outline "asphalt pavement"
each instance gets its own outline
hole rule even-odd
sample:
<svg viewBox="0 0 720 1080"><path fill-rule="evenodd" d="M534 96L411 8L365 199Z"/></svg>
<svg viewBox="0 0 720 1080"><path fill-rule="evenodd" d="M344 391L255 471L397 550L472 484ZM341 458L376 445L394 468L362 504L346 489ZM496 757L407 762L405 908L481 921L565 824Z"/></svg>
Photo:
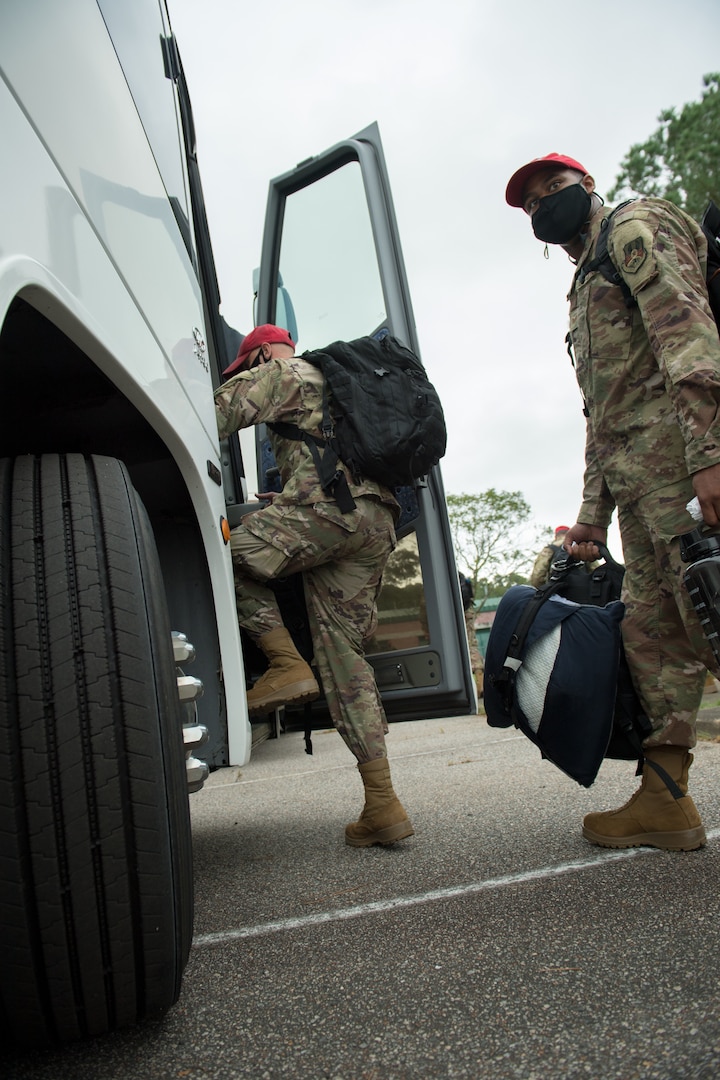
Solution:
<svg viewBox="0 0 720 1080"><path fill-rule="evenodd" d="M359 815L363 789L352 759L335 731L315 731L313 757L305 755L301 731L259 744L248 767L219 770L192 800L196 874L196 934L180 1000L165 1017L107 1037L49 1052L12 1053L0 1061L2 1080L276 1080L412 1080L416 1078L652 1080L714 1080L720 1073L720 918L720 741L720 720L707 710L690 782L708 834L708 846L691 854L638 849L617 852L591 847L579 834L584 813L621 805L636 787L632 763L606 761L593 787L584 790L555 768L518 732L491 730L481 716L391 724L388 744L395 785L413 820L416 835L389 848L353 849L343 843L343 825Z"/></svg>

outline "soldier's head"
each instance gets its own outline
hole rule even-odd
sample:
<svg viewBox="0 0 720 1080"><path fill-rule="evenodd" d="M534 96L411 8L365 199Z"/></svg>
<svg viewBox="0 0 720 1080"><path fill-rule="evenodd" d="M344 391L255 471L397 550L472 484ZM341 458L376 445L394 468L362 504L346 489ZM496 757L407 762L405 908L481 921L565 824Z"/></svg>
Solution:
<svg viewBox="0 0 720 1080"><path fill-rule="evenodd" d="M584 166L574 159L554 152L529 162L514 173L506 187L506 200L509 205L524 209L531 219L534 233L542 241L567 247L575 242L600 201L598 196L593 197L595 182Z"/></svg>
<svg viewBox="0 0 720 1080"><path fill-rule="evenodd" d="M293 357L295 349L295 344L288 330L272 324L264 324L252 330L242 341L236 359L222 372L225 376L236 374L241 370L248 370L275 357Z"/></svg>
<svg viewBox="0 0 720 1080"><path fill-rule="evenodd" d="M563 525L556 527L554 538L556 542L561 543L564 539L569 530L569 527L565 525Z"/></svg>

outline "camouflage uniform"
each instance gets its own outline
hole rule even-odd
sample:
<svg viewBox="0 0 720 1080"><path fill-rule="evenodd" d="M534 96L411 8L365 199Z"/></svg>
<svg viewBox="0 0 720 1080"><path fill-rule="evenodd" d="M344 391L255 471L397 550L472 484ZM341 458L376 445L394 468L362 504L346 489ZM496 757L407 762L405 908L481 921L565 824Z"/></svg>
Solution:
<svg viewBox="0 0 720 1080"><path fill-rule="evenodd" d="M538 588L547 582L550 574L550 570L553 562L563 555L563 551L562 544L549 544L542 549L535 560L530 576L530 583L534 588Z"/></svg>
<svg viewBox="0 0 720 1080"><path fill-rule="evenodd" d="M471 671L474 676L479 697L483 694L484 663L482 655L479 649L475 627L474 593L472 583L460 572L459 577L469 651L471 666Z"/></svg>
<svg viewBox="0 0 720 1080"><path fill-rule="evenodd" d="M695 721L707 669L718 670L683 585L678 536L694 527L684 505L693 497L691 474L720 461L720 345L717 328L709 309L705 284L706 242L698 225L674 205L658 199L641 199L616 212L608 243L614 262L638 303L628 309L618 288L595 271L581 283L579 272L593 254L602 218L610 213L609 207L594 216L569 296L571 337L578 381L585 400L587 417L586 462L583 502L577 521L606 528L617 504L626 567L623 598L628 606L622 633L634 681L654 730L645 747L669 744L687 747L695 745Z"/></svg>
<svg viewBox="0 0 720 1080"><path fill-rule="evenodd" d="M284 487L269 506L246 517L230 537L239 623L255 640L284 624L274 595L266 581L302 571L315 660L333 723L360 763L386 756L384 734L388 728L371 666L364 657L363 642L373 633L377 620L377 598L386 561L396 544L394 528L399 508L390 491L371 480L355 484L348 475L349 487L357 509L342 515L334 499L322 490L311 454L304 443L269 434ZM214 393L220 438L262 422L285 421L318 435L322 416L322 374L304 359L274 359L229 380Z"/></svg>

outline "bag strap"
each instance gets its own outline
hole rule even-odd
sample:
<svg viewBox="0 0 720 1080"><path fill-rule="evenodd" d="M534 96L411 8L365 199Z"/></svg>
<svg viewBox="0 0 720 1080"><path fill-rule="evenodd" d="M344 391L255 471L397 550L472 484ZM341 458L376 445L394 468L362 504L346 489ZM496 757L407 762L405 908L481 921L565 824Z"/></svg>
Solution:
<svg viewBox="0 0 720 1080"><path fill-rule="evenodd" d="M601 222L600 229L596 243L594 257L583 265L578 272L578 280L582 284L588 275L597 270L607 280L621 289L625 304L629 308L636 306L637 302L634 298L627 284L615 266L608 248L609 235L615 213L636 200L628 199L616 206L606 218Z"/></svg>
<svg viewBox="0 0 720 1080"><path fill-rule="evenodd" d="M709 303L720 333L720 209L711 199L700 222L708 244L708 266L706 279L707 283Z"/></svg>
<svg viewBox="0 0 720 1080"><path fill-rule="evenodd" d="M340 468L337 443L333 432L329 412L326 407L327 396L323 390L323 437L304 431L294 423L287 423L283 420L277 420L267 424L271 431L283 438L290 438L296 442L303 443L310 450L320 484L326 495L330 495L335 499L342 514L348 514L355 509L357 504L353 498L348 482L348 478Z"/></svg>
<svg viewBox="0 0 720 1080"><path fill-rule="evenodd" d="M274 433L283 438L304 442L313 458L323 492L332 496L343 514L356 510L356 504L350 491L345 472L338 467L339 460L337 451L332 442L320 438L302 430L294 424L282 422L274 422L266 424ZM319 449L323 450L322 456Z"/></svg>
<svg viewBox="0 0 720 1080"><path fill-rule="evenodd" d="M500 674L492 678L493 684L502 698L503 710L510 717L513 711L515 686L517 674L523 662L521 658L529 631L541 607L559 588L567 574L579 560L568 560L566 566L562 568L547 582L537 590L527 603L509 641L507 652Z"/></svg>
<svg viewBox="0 0 720 1080"><path fill-rule="evenodd" d="M651 767L664 783L676 801L684 797L684 793L666 770L645 756L644 763Z"/></svg>
<svg viewBox="0 0 720 1080"><path fill-rule="evenodd" d="M279 421L267 423L267 427L282 438L304 442L312 455L323 492L335 498L336 503L343 514L351 512L356 509L356 504L351 494L345 473L339 466L339 457L333 421L330 413L326 379L323 384L321 437L316 436L291 423ZM323 450L322 456L319 449Z"/></svg>

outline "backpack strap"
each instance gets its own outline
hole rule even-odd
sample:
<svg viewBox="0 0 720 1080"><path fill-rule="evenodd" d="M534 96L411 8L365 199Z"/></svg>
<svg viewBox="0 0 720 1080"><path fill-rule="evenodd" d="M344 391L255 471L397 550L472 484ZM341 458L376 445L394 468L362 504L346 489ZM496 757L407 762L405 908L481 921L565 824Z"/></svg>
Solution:
<svg viewBox="0 0 720 1080"><path fill-rule="evenodd" d="M334 427L329 408L326 383L323 383L321 438L301 429L295 424L284 422L268 422L267 427L282 438L304 442L312 455L323 491L333 496L342 514L351 512L356 509L356 504L351 494L345 473L339 466L340 462L334 432ZM322 456L319 449L323 450Z"/></svg>
<svg viewBox="0 0 720 1080"><path fill-rule="evenodd" d="M342 513L348 513L356 509L356 504L350 491L345 472L339 467L339 458L332 441L318 437L300 429L297 425L283 422L273 422L266 425L281 438L304 442L313 457L322 489L325 493L333 496Z"/></svg>
<svg viewBox="0 0 720 1080"><path fill-rule="evenodd" d="M701 222L701 226L708 244L707 275L706 279L711 310L720 330L720 208L711 200L705 211Z"/></svg>
<svg viewBox="0 0 720 1080"><path fill-rule="evenodd" d="M509 641L507 652L501 673L493 678L493 684L502 698L503 710L508 716L512 716L514 707L514 693L517 674L523 662L521 657L525 647L526 638L540 608L558 589L573 563L569 561L567 567L538 589L528 601Z"/></svg>
<svg viewBox="0 0 720 1080"><path fill-rule="evenodd" d="M674 799L677 800L683 798L684 794L682 790L679 786L667 772L664 768L645 756L644 761L660 778L665 784Z"/></svg>
<svg viewBox="0 0 720 1080"><path fill-rule="evenodd" d="M608 250L609 235L614 216L617 212L636 200L630 199L621 203L602 221L595 248L594 257L583 265L578 272L578 280L582 284L590 273L597 271L607 280L621 289L625 304L629 308L636 306L637 302L633 297L629 288L622 276L617 269Z"/></svg>

